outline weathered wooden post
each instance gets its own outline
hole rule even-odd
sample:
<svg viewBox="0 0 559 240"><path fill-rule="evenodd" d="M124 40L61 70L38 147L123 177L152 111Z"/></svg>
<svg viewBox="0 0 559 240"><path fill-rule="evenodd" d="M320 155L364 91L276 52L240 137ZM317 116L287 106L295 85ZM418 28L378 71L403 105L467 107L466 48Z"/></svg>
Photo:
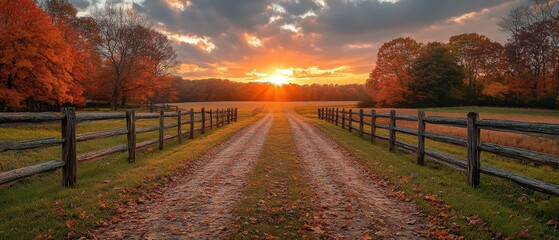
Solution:
<svg viewBox="0 0 559 240"><path fill-rule="evenodd" d="M345 123L346 111L344 107L342 110L342 121L341 123L342 129L345 129Z"/></svg>
<svg viewBox="0 0 559 240"><path fill-rule="evenodd" d="M425 112L420 110L419 112L418 110L418 140L417 159L417 163L420 165L424 165L425 147L425 129L426 127L424 119L425 119Z"/></svg>
<svg viewBox="0 0 559 240"><path fill-rule="evenodd" d="M62 173L63 175L63 186L68 187L76 187L77 171L77 165L78 167L76 148L77 143L76 136L76 124L75 109L70 107L62 109L62 113L64 116L61 122L61 129L62 139L64 139L64 143L62 145L62 159L65 163Z"/></svg>
<svg viewBox="0 0 559 240"><path fill-rule="evenodd" d="M234 117L236 123L238 120L238 108L234 108Z"/></svg>
<svg viewBox="0 0 559 240"><path fill-rule="evenodd" d="M371 110L371 123L370 121L371 127L371 137L370 139L371 143L374 143L375 138L376 134L376 110L372 109Z"/></svg>
<svg viewBox="0 0 559 240"><path fill-rule="evenodd" d="M216 127L219 128L220 124L220 117L218 116L220 116L219 112L220 113L219 109L216 109Z"/></svg>
<svg viewBox="0 0 559 240"><path fill-rule="evenodd" d="M135 111L132 109L127 109L126 112L127 131L128 131L127 135L128 149L129 157L128 155L128 160L130 163L135 162L136 146L136 140L135 119Z"/></svg>
<svg viewBox="0 0 559 240"><path fill-rule="evenodd" d="M478 113L471 112L467 114L467 127L468 135L467 133L468 161L468 182L470 186L474 187L478 187L480 182L480 153L479 148L480 142L480 130L477 124L479 117Z"/></svg>
<svg viewBox="0 0 559 240"><path fill-rule="evenodd" d="M317 111L317 118L320 119L321 119L321 115L320 108L318 108Z"/></svg>
<svg viewBox="0 0 559 240"><path fill-rule="evenodd" d="M325 120L325 109L323 106L321 109L321 120Z"/></svg>
<svg viewBox="0 0 559 240"><path fill-rule="evenodd" d="M225 111L222 107L221 112L221 125L223 126L225 122Z"/></svg>
<svg viewBox="0 0 559 240"><path fill-rule="evenodd" d="M213 128L213 118L212 109L210 109L209 112L209 117L210 123L209 127L210 125L210 130L214 129Z"/></svg>
<svg viewBox="0 0 559 240"><path fill-rule="evenodd" d="M391 110L390 113L389 132L389 150L392 152L396 151L395 150L396 137L396 133L394 129L396 126L396 121L395 116L396 112L395 110Z"/></svg>
<svg viewBox="0 0 559 240"><path fill-rule="evenodd" d="M336 108L335 113L335 123L337 127L339 124L339 108Z"/></svg>
<svg viewBox="0 0 559 240"><path fill-rule="evenodd" d="M227 124L230 124L231 118L231 109L229 108L227 108Z"/></svg>
<svg viewBox="0 0 559 240"><path fill-rule="evenodd" d="M363 136L364 128L364 114L363 109L360 109L359 112L359 136L361 137Z"/></svg>
<svg viewBox="0 0 559 240"><path fill-rule="evenodd" d="M205 134L206 120L205 116L206 116L205 112L205 108L201 108L201 134Z"/></svg>
<svg viewBox="0 0 559 240"><path fill-rule="evenodd" d="M190 134L189 139L193 139L194 137L194 108L190 108Z"/></svg>
<svg viewBox="0 0 559 240"><path fill-rule="evenodd" d="M353 122L352 115L352 109L349 109L348 118L348 129L350 133L352 130L352 120Z"/></svg>
<svg viewBox="0 0 559 240"><path fill-rule="evenodd" d="M182 143L182 110L177 108L177 134L178 142L181 143Z"/></svg>
<svg viewBox="0 0 559 240"><path fill-rule="evenodd" d="M160 119L159 134L159 149L162 150L164 146L164 114L164 110L162 107L160 111L160 116L159 121Z"/></svg>

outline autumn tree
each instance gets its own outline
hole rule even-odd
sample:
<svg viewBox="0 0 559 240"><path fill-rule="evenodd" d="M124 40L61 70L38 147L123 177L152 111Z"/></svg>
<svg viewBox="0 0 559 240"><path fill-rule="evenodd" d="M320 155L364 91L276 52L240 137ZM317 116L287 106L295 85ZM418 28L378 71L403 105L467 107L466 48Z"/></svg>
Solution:
<svg viewBox="0 0 559 240"><path fill-rule="evenodd" d="M510 65L511 74L509 78L511 92L518 102L538 103L548 105L559 105L559 76L558 72L559 66L559 30L557 26L559 23L558 19L559 15L559 2L548 0L531 0L525 4L511 11L499 24L502 30L507 34L508 38L505 48L508 61Z"/></svg>
<svg viewBox="0 0 559 240"><path fill-rule="evenodd" d="M154 96L156 90L167 85L162 82L170 81L169 75L176 64L176 55L168 38L154 30L145 16L136 12L131 9L127 9L107 3L103 8L96 9L92 14L99 28L101 36L101 41L96 47L102 58L103 64L99 81L109 88L99 89L109 95L112 108L116 109L126 104L127 100L138 101L145 101Z"/></svg>
<svg viewBox="0 0 559 240"><path fill-rule="evenodd" d="M483 35L476 33L467 33L450 37L449 42L446 46L456 58L457 62L464 70L464 81L467 87L467 92L469 100L473 103L481 99L483 95L496 99L498 98L502 99L508 92L504 78L506 67L506 63L504 55L504 47L499 43L494 41Z"/></svg>
<svg viewBox="0 0 559 240"><path fill-rule="evenodd" d="M410 89L413 95L415 105L422 106L428 105L435 106L443 106L456 104L463 100L463 79L464 73L461 67L457 63L457 59L453 56L443 43L434 42L428 44L422 48L421 52L412 67L411 74L412 80L410 85Z"/></svg>
<svg viewBox="0 0 559 240"><path fill-rule="evenodd" d="M100 43L101 39L99 34L99 30L91 17L78 17L76 8L66 0L43 0L42 5L45 10L51 17L55 26L60 30L65 41L71 45L73 57L75 62L72 76L76 82L80 84L84 89L86 94L95 90L95 79L97 75L97 71L100 64L100 58L95 48L96 44Z"/></svg>
<svg viewBox="0 0 559 240"><path fill-rule="evenodd" d="M411 92L409 88L412 78L410 71L414 62L418 55L421 45L411 38L398 38L383 44L378 52L376 65L366 83L367 88L370 90L373 100L381 105L388 106L393 106L409 101Z"/></svg>
<svg viewBox="0 0 559 240"><path fill-rule="evenodd" d="M80 104L85 100L82 95L83 88L73 80L77 66L74 56L72 46L65 41L62 33L53 23L52 19L32 0L0 0L0 60L0 106L1 110L21 108L24 104L44 103L52 105L65 103Z"/></svg>

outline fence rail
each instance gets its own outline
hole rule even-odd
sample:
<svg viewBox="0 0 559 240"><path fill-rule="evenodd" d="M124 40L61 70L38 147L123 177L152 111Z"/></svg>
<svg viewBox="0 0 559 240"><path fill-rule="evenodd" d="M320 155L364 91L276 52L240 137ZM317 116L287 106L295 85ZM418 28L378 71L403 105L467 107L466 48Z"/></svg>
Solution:
<svg viewBox="0 0 559 240"><path fill-rule="evenodd" d="M479 186L481 173L507 179L530 189L552 195L559 196L559 185L542 181L493 167L484 167L480 165L481 152L486 152L510 158L553 167L559 167L559 156L491 143L481 143L481 129L504 132L510 132L527 135L557 139L559 135L559 124L521 122L508 120L486 119L480 120L478 113L472 112L468 113L466 118L457 118L438 116L425 116L425 111L418 111L417 115L404 114L396 115L396 111L392 110L388 113L377 113L375 109L359 109L359 111L334 108L318 108L318 118L342 127L350 132L355 131L361 136L368 136L372 144L378 138L389 142L390 152L398 148L406 152L417 154L417 164L423 165L425 155L435 162L443 164L468 174L468 184L473 187ZM425 148L425 138L435 141L467 148L467 159L463 159L444 153ZM464 138L426 131L426 124L436 124L463 128L467 129L467 138ZM397 140L397 132L418 137L417 146ZM417 122L419 126L417 130L397 126L397 120ZM376 134L376 128L388 130L388 137ZM378 118L389 118L389 125L376 123ZM363 125L371 127L369 132L364 132ZM363 118L368 116L369 122ZM358 127L354 126L354 122Z"/></svg>
<svg viewBox="0 0 559 240"><path fill-rule="evenodd" d="M74 108L64 108L61 113L0 113L0 124L52 122L61 121L61 139L49 138L19 141L0 141L0 152L37 149L58 146L62 146L62 159L49 161L35 165L7 171L0 172L0 185L37 174L63 168L63 185L69 187L76 186L77 167L79 162L97 159L111 154L128 151L128 162L135 162L136 150L157 144L160 150L164 148L164 140L176 138L181 142L183 136L188 134L190 139L194 139L194 132L205 134L206 130L236 122L238 118L238 109L234 108L207 110L203 108L196 112L193 108L186 110L179 109L175 112L165 112L161 108L159 113L137 113L130 108L126 112L96 113L84 113L76 114ZM76 150L77 143L87 141L117 136L126 135L127 139L126 143L86 153L78 154ZM114 120L126 120L126 128L103 131L76 134L76 129L80 123L87 121ZM159 131L158 138L136 143L136 134ZM159 119L159 126L136 128L136 121L144 119ZM177 128L177 133L165 135L165 129ZM177 123L165 123L165 118L175 118ZM188 125L188 130L183 130L184 125ZM196 123L200 123L198 127L194 127Z"/></svg>

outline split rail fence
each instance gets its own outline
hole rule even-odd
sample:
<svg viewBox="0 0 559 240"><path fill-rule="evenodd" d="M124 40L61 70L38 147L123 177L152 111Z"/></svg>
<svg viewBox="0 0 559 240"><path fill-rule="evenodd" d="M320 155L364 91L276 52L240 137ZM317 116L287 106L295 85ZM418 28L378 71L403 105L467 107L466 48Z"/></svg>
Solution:
<svg viewBox="0 0 559 240"><path fill-rule="evenodd" d="M188 110L179 109L175 112L165 112L162 108L159 113L136 113L132 108L124 112L98 113L84 113L76 114L74 108L64 108L60 114L50 112L38 113L0 113L0 124L38 123L47 122L61 122L61 138L51 138L21 141L0 141L0 152L30 150L58 146L62 145L62 159L47 162L8 171L0 172L0 185L37 174L62 168L62 182L65 187L76 187L76 180L78 163L99 158L110 154L128 151L128 162L135 162L137 150L157 144L160 150L164 148L164 140L177 138L180 143L186 134L190 140L194 138L194 132L205 134L207 130L237 121L238 113L237 108L209 110L202 108L197 112L192 108ZM76 147L79 142L118 136L127 135L127 143L103 149L77 155ZM104 120L117 120L119 119L126 120L126 128L104 131L76 134L76 129L80 123L84 122ZM136 121L144 119L159 119L159 126L136 128ZM136 143L137 134L145 133L159 131L158 138ZM175 128L177 133L165 135L165 129ZM171 124L165 123L165 118L176 118L176 123Z"/></svg>
<svg viewBox="0 0 559 240"><path fill-rule="evenodd" d="M372 144L376 139L389 141L389 149L393 152L397 148L409 153L415 153L417 157L417 164L424 165L426 155L434 162L440 163L466 173L469 185L473 187L480 186L480 173L507 179L530 189L552 195L559 196L559 186L555 184L546 182L493 167L480 165L480 155L482 151L518 160L531 162L541 165L551 166L555 168L559 167L559 156L491 143L481 143L481 130L488 130L554 138L559 137L559 124L538 123L491 119L479 120L479 113L469 112L465 118L457 118L438 116L426 116L424 111L418 111L418 115L404 114L397 115L395 109L387 113L377 113L375 109L360 109L356 111L352 109L326 108L318 108L318 118L342 127L350 132L355 131L362 137L368 136ZM425 139L431 140L467 148L467 159L463 159L444 153L425 148ZM467 128L467 138L463 138L426 131L426 124L436 124L463 128ZM397 133L401 133L419 137L416 146L396 139ZM418 130L396 126L398 121L409 121L418 123ZM388 137L376 134L376 129L384 129L388 131ZM389 124L378 124L377 119L384 118L389 120ZM369 126L371 131L365 131L363 126Z"/></svg>

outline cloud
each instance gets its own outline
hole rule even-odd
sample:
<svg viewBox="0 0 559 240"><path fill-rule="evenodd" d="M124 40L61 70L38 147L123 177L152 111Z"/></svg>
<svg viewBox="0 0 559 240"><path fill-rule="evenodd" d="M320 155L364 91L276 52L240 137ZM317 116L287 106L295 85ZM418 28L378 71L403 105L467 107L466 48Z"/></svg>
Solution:
<svg viewBox="0 0 559 240"><path fill-rule="evenodd" d="M135 0L131 6L136 10L144 13L155 22L154 26L173 39L180 60L186 67L178 74L190 78L221 77L242 80L255 76L246 75L257 68L259 73L278 74L277 70L292 69L294 77L306 78L311 82L329 81L337 83L350 82L363 82L374 65L376 52L382 43L401 36L409 36L419 41L445 41L452 35L467 32L479 32L502 42L504 37L495 23L515 6L521 4L523 0L470 0L466 1L446 0L381 0L224 0ZM80 9L87 8L86 0L71 0ZM341 66L346 68L328 72ZM312 74L318 71L327 71L320 74Z"/></svg>

